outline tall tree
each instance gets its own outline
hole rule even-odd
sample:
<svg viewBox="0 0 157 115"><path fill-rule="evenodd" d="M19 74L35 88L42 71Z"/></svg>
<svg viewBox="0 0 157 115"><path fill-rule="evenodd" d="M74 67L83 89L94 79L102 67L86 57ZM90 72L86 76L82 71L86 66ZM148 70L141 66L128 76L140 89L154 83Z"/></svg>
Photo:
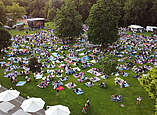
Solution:
<svg viewBox="0 0 157 115"><path fill-rule="evenodd" d="M11 36L9 32L1 28L0 29L0 52L1 54L1 50L10 46L11 44Z"/></svg>
<svg viewBox="0 0 157 115"><path fill-rule="evenodd" d="M95 44L99 44L106 47L107 44L110 43L115 42L118 38L118 28L117 28L120 15L119 17L119 15L117 5L113 0L100 0L95 4L93 5L90 11L90 14L87 20L87 25L89 26L88 33L88 39L91 43Z"/></svg>
<svg viewBox="0 0 157 115"><path fill-rule="evenodd" d="M92 3L90 3L90 0L85 0L87 1L83 0L73 0L75 1L76 9L80 14L82 16L82 20L84 23L87 18L88 18L90 9L92 5Z"/></svg>
<svg viewBox="0 0 157 115"><path fill-rule="evenodd" d="M127 0L125 4L124 11L125 9L125 17L124 15L125 23L128 25L133 24L137 24L145 26L153 22L150 20L152 20L151 15L152 11L149 10L152 8L152 0Z"/></svg>
<svg viewBox="0 0 157 115"><path fill-rule="evenodd" d="M5 7L3 3L3 2L0 1L0 21L1 23L5 23L6 21L6 12Z"/></svg>
<svg viewBox="0 0 157 115"><path fill-rule="evenodd" d="M15 20L19 18L23 18L21 17L26 14L26 11L24 7L18 5L17 3L13 2L12 6L8 6L6 7L8 14L8 15L11 19Z"/></svg>
<svg viewBox="0 0 157 115"><path fill-rule="evenodd" d="M4 4L5 6L9 6L7 5L11 6L12 4L12 0L1 0Z"/></svg>
<svg viewBox="0 0 157 115"><path fill-rule="evenodd" d="M62 6L60 10L57 10L57 14L54 21L55 23L56 35L59 37L66 37L70 38L77 37L79 36L82 30L82 26L81 17L79 13L74 9L76 9L73 1L69 0L64 6Z"/></svg>
<svg viewBox="0 0 157 115"><path fill-rule="evenodd" d="M44 17L45 16L44 12L45 14L44 10L45 4L47 0L34 0L29 4L29 8L30 16L35 17Z"/></svg>
<svg viewBox="0 0 157 115"><path fill-rule="evenodd" d="M157 23L157 0L153 0L153 2L151 3L153 3L152 7L150 11L151 13L151 15L152 19L151 17L152 23L152 25L156 25Z"/></svg>
<svg viewBox="0 0 157 115"><path fill-rule="evenodd" d="M49 20L53 20L54 19L56 15L57 9L60 9L63 4L64 4L63 0L49 0L49 7L48 12L48 16L47 16Z"/></svg>

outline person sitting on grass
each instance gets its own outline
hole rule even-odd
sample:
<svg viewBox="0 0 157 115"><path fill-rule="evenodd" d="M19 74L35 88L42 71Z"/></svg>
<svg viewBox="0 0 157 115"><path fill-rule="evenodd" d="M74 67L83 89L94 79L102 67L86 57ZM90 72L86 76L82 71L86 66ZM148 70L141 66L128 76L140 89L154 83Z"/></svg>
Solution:
<svg viewBox="0 0 157 115"><path fill-rule="evenodd" d="M105 88L107 87L105 83L103 82L102 81L99 85L100 87Z"/></svg>
<svg viewBox="0 0 157 115"><path fill-rule="evenodd" d="M25 78L27 83L31 81L30 77L26 76Z"/></svg>
<svg viewBox="0 0 157 115"><path fill-rule="evenodd" d="M111 101L116 102L122 102L122 96L120 95L112 95L111 97Z"/></svg>
<svg viewBox="0 0 157 115"><path fill-rule="evenodd" d="M136 100L136 104L140 104L142 100L142 97L140 95Z"/></svg>

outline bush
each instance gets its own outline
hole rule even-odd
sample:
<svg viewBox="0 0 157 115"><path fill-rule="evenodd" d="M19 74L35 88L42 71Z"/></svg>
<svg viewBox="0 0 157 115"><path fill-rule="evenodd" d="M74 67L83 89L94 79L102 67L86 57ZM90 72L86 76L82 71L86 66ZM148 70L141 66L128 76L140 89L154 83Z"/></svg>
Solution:
<svg viewBox="0 0 157 115"><path fill-rule="evenodd" d="M41 69L40 69L42 65L43 64L39 63L37 58L35 57L31 57L33 58L30 58L28 66L29 66L31 72L32 70L33 73L37 72L41 72Z"/></svg>
<svg viewBox="0 0 157 115"><path fill-rule="evenodd" d="M100 67L102 67L101 70L102 70L104 74L109 75L111 75L111 73L119 71L116 69L116 68L118 64L117 60L115 60L113 55L106 55L106 56L99 61L99 62L102 66Z"/></svg>
<svg viewBox="0 0 157 115"><path fill-rule="evenodd" d="M155 115L157 114L157 68L154 68L152 69L148 72L146 76L144 74L141 79L139 79L140 84L141 84L148 93L151 98L154 99L155 99L156 103L155 101Z"/></svg>

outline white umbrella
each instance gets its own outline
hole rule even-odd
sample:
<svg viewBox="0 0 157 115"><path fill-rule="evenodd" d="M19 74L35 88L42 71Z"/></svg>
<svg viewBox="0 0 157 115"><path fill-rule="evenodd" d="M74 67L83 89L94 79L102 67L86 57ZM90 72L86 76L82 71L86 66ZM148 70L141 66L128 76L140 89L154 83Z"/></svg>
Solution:
<svg viewBox="0 0 157 115"><path fill-rule="evenodd" d="M70 113L70 111L68 107L61 105L55 105L57 106L52 106L44 112L46 113L44 114L49 115L69 115Z"/></svg>
<svg viewBox="0 0 157 115"><path fill-rule="evenodd" d="M0 101L6 101L4 102L9 101L10 101L18 97L20 93L21 92L19 92L16 90L7 90L1 93L0 94Z"/></svg>
<svg viewBox="0 0 157 115"><path fill-rule="evenodd" d="M24 100L21 106L22 109L26 112L36 112L43 108L45 103L41 98L29 98L31 99Z"/></svg>

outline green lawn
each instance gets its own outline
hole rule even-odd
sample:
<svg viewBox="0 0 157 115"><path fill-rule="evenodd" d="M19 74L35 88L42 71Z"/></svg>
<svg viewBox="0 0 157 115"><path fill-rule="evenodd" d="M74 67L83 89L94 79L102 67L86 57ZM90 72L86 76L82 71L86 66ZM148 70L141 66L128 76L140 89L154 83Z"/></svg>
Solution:
<svg viewBox="0 0 157 115"><path fill-rule="evenodd" d="M75 78L71 75L68 80L63 83L65 84L72 81L85 92L81 95L76 95L73 91L65 87L64 86L64 90L59 92L59 96L57 98L56 93L56 89L55 91L52 87L50 83L47 88L43 89L42 89L36 86L42 81L40 80L36 82L35 82L33 78L33 75L31 75L31 82L21 87L16 87L14 83L13 85L8 78L4 78L3 76L4 74L3 69L0 69L0 84L7 88L11 88L11 87L20 91L22 96L24 97L28 96L33 97L40 97L46 102L46 106L61 104L69 107L71 112L71 115L84 115L81 111L86 101L87 97L90 99L91 103L90 107L88 109L88 113L85 115L154 115L154 100L151 100L148 96L147 92L140 85L137 79L133 78L133 73L130 71L127 72L131 74L127 77L120 77L122 78L128 82L131 86L127 88L120 88L119 85L115 86L114 83L114 76L110 76L109 78L105 80L100 79L105 82L107 83L108 88L106 89L101 88L97 85L101 82L95 83L94 82L94 86L90 88L89 88L83 84L86 82L80 83L78 82L76 78ZM120 103L111 102L110 100L110 96L114 94L123 95L123 100L122 104L126 105L125 106L124 108L120 107ZM23 35L25 31L18 31L12 30L9 32L13 35L19 34ZM138 96L142 96L142 103L139 105L136 104L136 99ZM90 68L83 70L88 77L92 77L93 75L86 72ZM18 80L25 80L24 76L20 76L19 75ZM91 68L95 67L99 68L100 65L97 63ZM32 32L30 31L30 33L34 33Z"/></svg>

